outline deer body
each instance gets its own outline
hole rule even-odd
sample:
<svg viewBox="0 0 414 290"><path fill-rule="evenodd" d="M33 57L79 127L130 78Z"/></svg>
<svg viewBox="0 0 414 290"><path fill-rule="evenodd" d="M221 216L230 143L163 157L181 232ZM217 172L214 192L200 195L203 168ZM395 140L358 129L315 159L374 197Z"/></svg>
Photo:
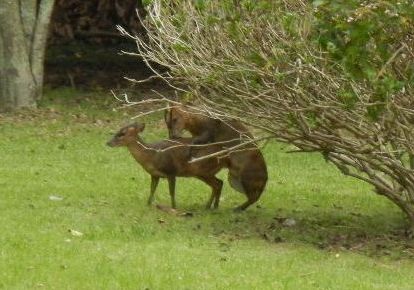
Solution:
<svg viewBox="0 0 414 290"><path fill-rule="evenodd" d="M164 140L157 143L146 144L138 135L144 128L144 124L134 124L122 128L107 144L112 147L119 146L126 146L134 158L151 176L151 189L148 204L153 202L156 189L160 178L168 178L172 207L176 208L175 195L175 177L195 177L209 185L212 189L212 193L206 208L210 208L214 201L214 208L218 207L223 182L214 176L218 171L225 166L226 159L211 158L204 160L198 164L196 163L189 163L189 144L191 144L191 139L185 138L180 138L176 141ZM212 153L218 150L215 146L208 146L208 147L196 150L195 154L200 156Z"/></svg>
<svg viewBox="0 0 414 290"><path fill-rule="evenodd" d="M242 143L244 139L253 137L248 129L242 124L235 120L224 122L220 120L207 117L191 111L183 106L171 108L165 113L165 118L171 139L178 138L182 135L183 130L190 132L193 138L193 143L201 144L223 142L220 149L228 148ZM247 201L235 209L238 210L244 210L259 199L266 185L268 176L266 163L260 151L255 144L249 144L236 151L230 152L228 156L229 162L227 163L229 171L228 179L231 186L236 190L246 195Z"/></svg>
<svg viewBox="0 0 414 290"><path fill-rule="evenodd" d="M215 174L224 166L223 162L217 160L217 158L208 159L200 164L190 163L188 152L191 143L191 139L185 138L180 138L176 139L177 142L166 140L156 143L149 144L144 142L138 135L136 142L130 143L127 147L130 152L136 161L151 175L165 178L169 176L186 177L199 176L208 175ZM204 148L203 154L209 154L218 151L211 148ZM200 150L197 150L195 154L199 156Z"/></svg>

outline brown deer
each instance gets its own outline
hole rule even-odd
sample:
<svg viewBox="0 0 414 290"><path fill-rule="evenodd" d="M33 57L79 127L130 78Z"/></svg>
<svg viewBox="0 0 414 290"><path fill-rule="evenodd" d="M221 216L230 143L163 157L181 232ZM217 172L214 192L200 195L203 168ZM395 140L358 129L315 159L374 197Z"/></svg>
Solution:
<svg viewBox="0 0 414 290"><path fill-rule="evenodd" d="M214 201L214 208L218 208L223 182L215 176L218 171L225 166L226 159L211 158L195 163L189 163L189 150L191 142L191 138L180 138L175 141L167 140L149 144L144 142L139 135L145 129L145 124L136 123L124 127L119 130L107 144L109 147L126 146L135 159L151 176L151 182L150 195L148 199L148 205L152 204L155 196L155 192L160 178L167 178L168 181L172 207L176 208L175 193L175 187L176 177L194 177L209 185L212 189L212 193L206 207L210 209ZM215 152L220 150L216 145L206 147L193 149L194 155L201 156Z"/></svg>
<svg viewBox="0 0 414 290"><path fill-rule="evenodd" d="M252 135L246 127L238 121L232 120L225 122L221 120L208 117L192 110L186 106L175 106L168 109L165 113L165 119L169 132L170 139L181 138L184 129L191 133L194 144L220 143L221 149L228 148L242 143L246 138L252 138ZM236 190L246 195L247 201L235 209L238 210L244 210L257 201L264 190L267 182L268 175L265 161L260 151L255 144L247 144L240 149L230 152L228 156L229 160L227 163L229 170L228 180L231 186ZM193 151L189 151L191 156Z"/></svg>

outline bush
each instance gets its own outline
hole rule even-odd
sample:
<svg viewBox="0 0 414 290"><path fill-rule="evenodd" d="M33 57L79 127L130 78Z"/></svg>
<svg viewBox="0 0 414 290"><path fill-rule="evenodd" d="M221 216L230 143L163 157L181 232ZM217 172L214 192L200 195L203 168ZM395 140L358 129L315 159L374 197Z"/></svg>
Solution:
<svg viewBox="0 0 414 290"><path fill-rule="evenodd" d="M297 146L299 151L320 151L327 160L334 163L343 173L370 183L377 193L390 199L404 211L414 226L414 115L413 80L414 40L413 5L406 1L372 1L360 4L356 1L268 1L264 0L204 1L164 1L154 0L149 8L149 15L144 24L148 33L149 42L136 38L140 55L150 64L154 62L169 68L169 73L158 75L183 94L183 98L193 100L205 113L218 118L235 118L261 129L267 138L274 138Z"/></svg>

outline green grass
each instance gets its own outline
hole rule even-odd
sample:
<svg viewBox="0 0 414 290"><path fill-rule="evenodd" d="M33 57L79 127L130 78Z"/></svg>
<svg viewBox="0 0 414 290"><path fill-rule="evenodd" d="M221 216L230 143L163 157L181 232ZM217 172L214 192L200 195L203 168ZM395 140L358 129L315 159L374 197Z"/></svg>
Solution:
<svg viewBox="0 0 414 290"><path fill-rule="evenodd" d="M104 146L111 134L129 118L120 112L113 112L105 102L73 101L74 92L50 92L41 110L34 112L24 112L20 115L2 115L0 119L0 288L9 289L302 289L414 289L414 243L404 238L403 231L405 224L404 216L392 203L372 193L368 185L343 176L316 154L286 154L288 147L278 144L269 144L264 150L269 169L269 184L259 203L244 213L233 213L232 208L244 201L244 197L231 189L226 182L220 207L216 212L202 209L209 196L209 188L195 179L177 179L177 202L180 209L194 213L192 218L175 216L145 205L149 189L149 176L135 162L124 148L111 148ZM167 135L157 115L147 120L146 138L153 140ZM170 204L166 182L162 182L157 192L157 203ZM293 227L285 227L282 221L290 217L297 222ZM63 201L53 201L48 198L52 195L64 197ZM69 233L70 229L82 232L83 236L77 237ZM86 94L89 99L96 99L94 94ZM226 174L224 170L219 176L225 180Z"/></svg>

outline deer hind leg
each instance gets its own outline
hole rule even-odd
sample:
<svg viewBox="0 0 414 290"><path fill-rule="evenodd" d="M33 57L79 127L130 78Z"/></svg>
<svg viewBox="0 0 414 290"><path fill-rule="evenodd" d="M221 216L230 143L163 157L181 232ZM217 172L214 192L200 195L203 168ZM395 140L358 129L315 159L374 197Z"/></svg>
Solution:
<svg viewBox="0 0 414 290"><path fill-rule="evenodd" d="M268 178L266 165L262 159L258 158L249 158L244 161L238 176L244 190L244 194L247 196L247 201L239 206L234 210L238 211L242 211L246 209L258 200L263 192L265 188ZM262 155L251 155L251 157L259 157Z"/></svg>
<svg viewBox="0 0 414 290"><path fill-rule="evenodd" d="M216 181L217 185L216 190L214 196L215 194L214 208L217 209L219 205L222 189L223 185L223 181L215 177L214 177Z"/></svg>
<svg viewBox="0 0 414 290"><path fill-rule="evenodd" d="M245 193L246 191L239 177L235 174L229 170L228 177L228 181L231 187L235 190L241 193Z"/></svg>
<svg viewBox="0 0 414 290"><path fill-rule="evenodd" d="M153 203L155 196L155 192L159 182L159 177L153 176L151 176L151 184L150 195L148 199L147 204L150 205Z"/></svg>
<svg viewBox="0 0 414 290"><path fill-rule="evenodd" d="M260 195L261 194L254 194L256 195L248 196L248 200L239 206L234 209L234 211L243 211L249 207L249 206L253 204L259 199Z"/></svg>
<svg viewBox="0 0 414 290"><path fill-rule="evenodd" d="M222 189L223 183L223 181L219 179L214 176L211 176L207 177L200 177L198 178L207 184L212 188L212 193L206 205L206 209L210 209L212 206L214 201L214 208L218 208Z"/></svg>
<svg viewBox="0 0 414 290"><path fill-rule="evenodd" d="M247 179L244 183L244 188L246 189L245 194L247 198L247 201L235 208L235 211L243 211L256 202L260 197L264 189L267 179L263 178L262 177L263 180L258 176L255 181L251 181L251 178Z"/></svg>
<svg viewBox="0 0 414 290"><path fill-rule="evenodd" d="M169 178L168 176L169 191L171 199L171 204L174 209L176 208L175 194L175 190L176 178L174 176L170 176Z"/></svg>

